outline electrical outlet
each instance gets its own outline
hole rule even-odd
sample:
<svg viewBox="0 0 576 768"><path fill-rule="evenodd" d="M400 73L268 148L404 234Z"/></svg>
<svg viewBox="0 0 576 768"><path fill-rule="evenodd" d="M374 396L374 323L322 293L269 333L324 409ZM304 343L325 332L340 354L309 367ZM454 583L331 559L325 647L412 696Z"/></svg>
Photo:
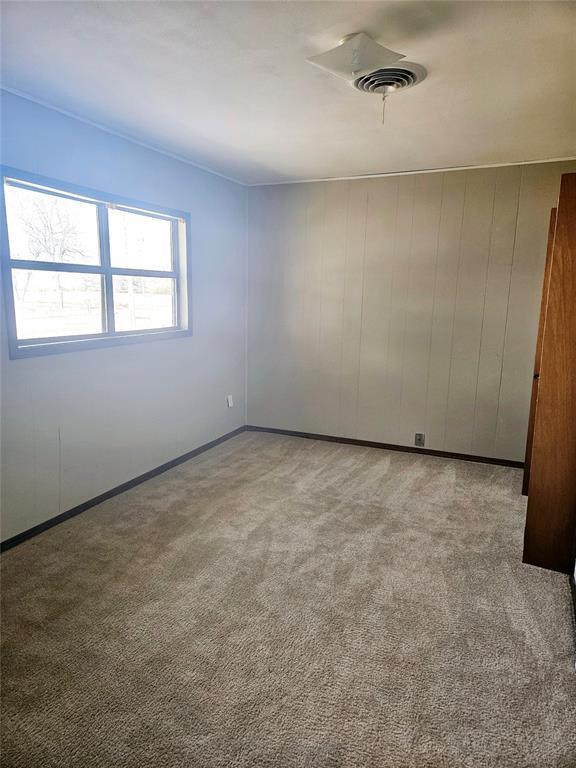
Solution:
<svg viewBox="0 0 576 768"><path fill-rule="evenodd" d="M420 447L424 447L425 445L425 434L423 433L415 433L415 436L414 445Z"/></svg>
<svg viewBox="0 0 576 768"><path fill-rule="evenodd" d="M232 395L227 395L227 406L228 408L232 408L234 406L233 397Z"/></svg>

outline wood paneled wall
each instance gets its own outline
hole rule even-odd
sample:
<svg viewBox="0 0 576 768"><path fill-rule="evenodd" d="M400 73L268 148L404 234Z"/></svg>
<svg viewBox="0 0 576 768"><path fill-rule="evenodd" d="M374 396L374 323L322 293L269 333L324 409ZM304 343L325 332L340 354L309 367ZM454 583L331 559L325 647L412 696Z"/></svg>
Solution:
<svg viewBox="0 0 576 768"><path fill-rule="evenodd" d="M427 448L516 460L523 460L549 214L557 199L561 173L576 169L576 163L554 163L361 180L251 188L248 198L248 424L408 445L413 445L415 432L425 432Z"/></svg>

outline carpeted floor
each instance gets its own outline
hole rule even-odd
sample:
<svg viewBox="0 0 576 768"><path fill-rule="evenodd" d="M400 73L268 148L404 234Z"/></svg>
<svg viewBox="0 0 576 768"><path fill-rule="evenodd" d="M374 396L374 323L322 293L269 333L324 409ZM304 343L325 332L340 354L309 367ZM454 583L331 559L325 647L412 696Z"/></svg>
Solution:
<svg viewBox="0 0 576 768"><path fill-rule="evenodd" d="M524 509L520 470L266 434L246 433L5 553L2 557L3 595L3 768L431 768L574 768L576 764L576 697L575 648L567 578L520 564Z"/></svg>

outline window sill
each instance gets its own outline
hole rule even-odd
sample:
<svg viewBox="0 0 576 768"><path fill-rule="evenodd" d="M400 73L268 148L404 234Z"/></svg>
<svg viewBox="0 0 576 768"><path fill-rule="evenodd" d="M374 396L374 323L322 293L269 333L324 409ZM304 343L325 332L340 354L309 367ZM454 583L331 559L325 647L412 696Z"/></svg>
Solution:
<svg viewBox="0 0 576 768"><path fill-rule="evenodd" d="M100 334L96 336L38 340L16 342L10 345L9 350L10 359L16 359L57 354L133 344L174 339L192 335L191 329L171 328L166 330L136 331L115 334L108 336Z"/></svg>

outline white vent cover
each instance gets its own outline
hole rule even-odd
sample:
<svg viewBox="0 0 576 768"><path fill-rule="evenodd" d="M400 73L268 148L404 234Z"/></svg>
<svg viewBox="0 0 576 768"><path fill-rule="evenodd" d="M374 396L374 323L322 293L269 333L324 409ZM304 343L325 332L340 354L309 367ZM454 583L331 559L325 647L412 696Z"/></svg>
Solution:
<svg viewBox="0 0 576 768"><path fill-rule="evenodd" d="M381 45L364 33L357 33L348 36L342 40L338 46L324 53L308 58L307 61L349 82L359 91L381 95L383 100L382 122L384 122L384 110L386 98L392 93L412 87L426 78L426 70L420 65L404 61L401 66L393 66L405 56Z"/></svg>
<svg viewBox="0 0 576 768"><path fill-rule="evenodd" d="M381 68L389 66L402 59L404 55L388 49L376 42L365 33L357 33L345 37L338 46L321 54L308 58L307 61L341 78L352 81L362 75Z"/></svg>

